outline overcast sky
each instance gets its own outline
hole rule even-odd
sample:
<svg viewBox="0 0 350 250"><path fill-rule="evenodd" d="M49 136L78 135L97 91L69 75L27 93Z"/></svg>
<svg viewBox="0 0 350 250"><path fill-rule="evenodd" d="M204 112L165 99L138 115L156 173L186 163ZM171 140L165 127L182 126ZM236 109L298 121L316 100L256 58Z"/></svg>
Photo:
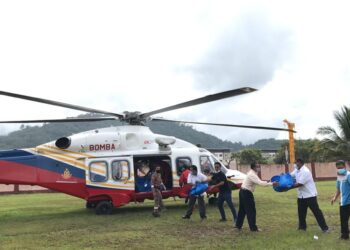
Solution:
<svg viewBox="0 0 350 250"><path fill-rule="evenodd" d="M254 93L188 108L159 114L162 118L210 122L285 127L282 121L286 118L296 124L296 139L314 138L318 127L328 125L335 127L333 113L344 105L349 106L350 80L350 38L348 26L350 22L350 2L346 1L181 1L86 1L65 0L55 1L44 0L40 1L0 1L0 90L12 92L120 113L126 110L146 112L214 93L247 86L260 89ZM77 115L81 112L0 96L0 120L60 118ZM288 139L287 132L196 126L198 130L213 134L222 139L250 143L263 138ZM8 133L14 125L0 125L0 133Z"/></svg>

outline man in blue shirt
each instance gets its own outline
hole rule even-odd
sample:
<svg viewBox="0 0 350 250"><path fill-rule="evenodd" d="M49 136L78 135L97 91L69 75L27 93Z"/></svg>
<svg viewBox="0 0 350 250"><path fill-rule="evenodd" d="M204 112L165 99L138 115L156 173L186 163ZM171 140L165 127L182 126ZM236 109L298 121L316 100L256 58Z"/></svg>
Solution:
<svg viewBox="0 0 350 250"><path fill-rule="evenodd" d="M332 206L337 199L340 195L340 210L341 230L341 235L340 239L347 240L349 239L349 230L348 223L350 215L350 172L346 170L346 165L345 161L341 160L340 160L336 162L337 174L337 181L336 186L337 190L334 196L331 201Z"/></svg>

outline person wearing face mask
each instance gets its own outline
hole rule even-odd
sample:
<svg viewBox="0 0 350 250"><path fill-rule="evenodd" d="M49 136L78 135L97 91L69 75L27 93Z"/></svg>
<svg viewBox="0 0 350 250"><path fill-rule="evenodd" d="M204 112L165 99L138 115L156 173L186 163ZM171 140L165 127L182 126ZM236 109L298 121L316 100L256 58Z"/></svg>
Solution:
<svg viewBox="0 0 350 250"><path fill-rule="evenodd" d="M348 223L350 215L350 172L346 170L346 165L345 161L341 160L340 160L336 162L337 173L336 192L334 196L331 201L332 206L337 199L340 195L340 212L341 230L341 234L340 239L347 240L349 240L349 230Z"/></svg>
<svg viewBox="0 0 350 250"><path fill-rule="evenodd" d="M164 204L163 204L161 191L165 190L165 187L162 181L161 174L161 169L159 165L156 165L155 170L151 177L151 186L153 194L154 200L154 207L153 216L155 217L159 217L161 209L164 209Z"/></svg>
<svg viewBox="0 0 350 250"><path fill-rule="evenodd" d="M235 222L237 218L237 214L232 201L232 190L229 184L225 174L221 171L221 166L220 162L215 162L214 166L215 168L216 173L214 173L212 179L215 180L216 185L211 186L211 190L217 187L219 188L219 194L217 203L218 207L221 217L220 222L222 222L226 221L226 217L224 209L224 202L225 200L230 209L233 217L234 222Z"/></svg>
<svg viewBox="0 0 350 250"><path fill-rule="evenodd" d="M239 194L239 209L238 216L235 227L239 230L241 230L244 220L246 214L247 216L249 227L252 232L256 232L261 231L256 224L256 213L255 202L253 193L256 185L265 186L272 186L272 185L276 186L279 184L274 182L274 183L263 181L258 177L258 173L261 172L261 167L258 163L254 162L251 165L251 170L247 174L242 184Z"/></svg>
<svg viewBox="0 0 350 250"><path fill-rule="evenodd" d="M329 229L327 225L322 212L319 207L317 200L317 193L316 186L313 179L312 175L309 169L304 165L304 161L301 159L296 159L296 169L290 174L294 177L296 181L292 188L298 188L297 196L298 196L297 202L298 206L298 213L299 223L298 230L306 231L307 226L306 221L307 208L310 208L314 215L316 219L318 224L323 232L327 233Z"/></svg>

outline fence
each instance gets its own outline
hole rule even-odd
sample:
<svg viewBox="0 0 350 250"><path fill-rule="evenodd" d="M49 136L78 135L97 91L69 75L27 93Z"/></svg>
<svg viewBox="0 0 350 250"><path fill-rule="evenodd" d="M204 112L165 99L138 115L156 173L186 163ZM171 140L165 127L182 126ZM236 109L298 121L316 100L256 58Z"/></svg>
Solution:
<svg viewBox="0 0 350 250"><path fill-rule="evenodd" d="M305 164L310 170L315 181L316 180L335 180L337 176L336 172L335 163L336 162L328 162L326 163L309 163ZM266 180L270 180L272 176L282 174L280 173L292 172L295 168L291 165L279 165L273 164L275 165L261 165L261 171L260 175L261 179ZM244 173L247 173L250 169L250 165L238 165L237 167L233 167L233 169L235 169Z"/></svg>

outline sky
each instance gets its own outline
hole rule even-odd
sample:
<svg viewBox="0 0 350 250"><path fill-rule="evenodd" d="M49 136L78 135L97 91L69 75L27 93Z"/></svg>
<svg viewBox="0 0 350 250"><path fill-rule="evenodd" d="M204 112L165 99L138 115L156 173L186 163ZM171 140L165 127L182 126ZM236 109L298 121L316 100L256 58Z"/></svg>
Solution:
<svg viewBox="0 0 350 250"><path fill-rule="evenodd" d="M0 1L0 90L49 99L119 113L126 111L136 111L147 112L207 95L242 87L251 87L259 89L253 93L155 115L167 119L264 126L286 127L282 120L287 119L295 124L297 139L316 138L317 129L322 126L336 127L334 112L340 110L342 106L349 106L350 80L350 34L348 26L350 22L350 1L211 1L200 0L152 1L110 1L66 0L54 1L44 0L23 1ZM62 118L79 115L83 112L0 96L0 120L47 119ZM204 126L195 125L196 129L212 134L222 139L247 144L266 138L288 139L287 132ZM0 125L0 134L5 134L15 129L20 125Z"/></svg>

